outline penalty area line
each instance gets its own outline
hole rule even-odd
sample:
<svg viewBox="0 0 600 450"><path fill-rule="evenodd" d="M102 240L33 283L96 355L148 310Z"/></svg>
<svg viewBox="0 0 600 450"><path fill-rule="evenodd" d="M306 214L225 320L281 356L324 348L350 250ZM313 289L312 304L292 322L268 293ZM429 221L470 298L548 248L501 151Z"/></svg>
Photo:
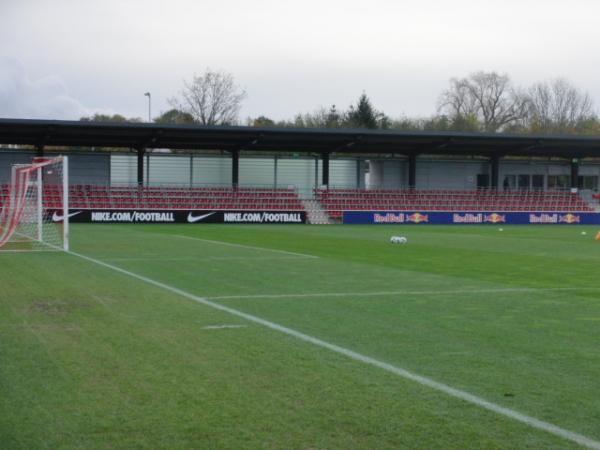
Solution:
<svg viewBox="0 0 600 450"><path fill-rule="evenodd" d="M407 370L317 338L253 315L207 300L207 299L147 277L81 254L70 251L66 253L125 275L207 306L264 326L268 328L347 357L356 361L376 367L435 390L532 427L549 433L592 449L600 450L600 442L581 434L571 431L503 406L491 402L462 390L457 389L429 378L411 372Z"/></svg>
<svg viewBox="0 0 600 450"><path fill-rule="evenodd" d="M271 255L267 256L204 256L180 257L171 258L167 257L124 257L108 258L105 260L114 262L127 261L147 261L170 262L197 261L222 261L239 260L243 261L248 260L264 261L275 260L288 260L298 258L294 255Z"/></svg>
<svg viewBox="0 0 600 450"><path fill-rule="evenodd" d="M175 238L184 239L203 242L213 244L249 249L272 252L296 256L301 257L317 259L319 256L301 253L282 250L269 248L228 242L201 238L191 236L179 235L175 234L173 235L169 234L155 233L147 233L157 236L162 236L168 238Z"/></svg>

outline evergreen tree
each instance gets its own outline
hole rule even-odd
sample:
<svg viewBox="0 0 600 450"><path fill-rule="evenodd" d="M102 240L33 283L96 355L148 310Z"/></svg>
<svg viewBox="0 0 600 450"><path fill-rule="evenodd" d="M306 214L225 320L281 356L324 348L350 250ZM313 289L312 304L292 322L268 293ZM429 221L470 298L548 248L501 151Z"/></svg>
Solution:
<svg viewBox="0 0 600 450"><path fill-rule="evenodd" d="M355 106L351 105L346 117L346 125L352 128L361 128L374 129L378 128L378 125L380 113L374 109L367 95L363 92Z"/></svg>
<svg viewBox="0 0 600 450"><path fill-rule="evenodd" d="M342 117L338 112L335 105L332 105L326 117L326 127L329 128L337 128L341 127L341 121Z"/></svg>

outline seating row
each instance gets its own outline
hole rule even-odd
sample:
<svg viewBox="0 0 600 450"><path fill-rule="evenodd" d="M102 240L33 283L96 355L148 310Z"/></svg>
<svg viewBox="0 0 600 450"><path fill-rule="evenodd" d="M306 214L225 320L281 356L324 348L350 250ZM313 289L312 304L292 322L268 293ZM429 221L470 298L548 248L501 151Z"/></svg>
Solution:
<svg viewBox="0 0 600 450"><path fill-rule="evenodd" d="M72 185L69 190L69 203L72 208L133 208L156 209L266 209L289 210L304 210L302 204L295 191L290 188L252 188L240 187L235 189L230 187L187 188L175 187L118 187L87 185ZM45 204L49 207L59 207L62 203L62 191L60 186L45 186L44 191ZM2 185L0 189L0 204L9 194L9 185Z"/></svg>
<svg viewBox="0 0 600 450"><path fill-rule="evenodd" d="M475 190L444 190L394 189L376 190L354 189L315 189L315 196L332 217L339 217L342 210L420 210L443 211L471 210L476 211L593 211L592 207L581 197L576 193L560 191L550 191L514 192L504 191L500 192Z"/></svg>

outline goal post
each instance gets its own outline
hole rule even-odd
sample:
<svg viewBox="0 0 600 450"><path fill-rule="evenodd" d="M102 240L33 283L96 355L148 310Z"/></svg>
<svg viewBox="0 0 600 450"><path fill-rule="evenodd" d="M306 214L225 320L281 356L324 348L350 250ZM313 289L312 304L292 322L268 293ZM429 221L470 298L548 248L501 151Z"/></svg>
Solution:
<svg viewBox="0 0 600 450"><path fill-rule="evenodd" d="M69 185L68 172L69 174L68 165L68 159L65 155L62 159L62 191L63 195L62 199L63 219L62 223L63 223L62 231L63 231L63 251L69 251Z"/></svg>
<svg viewBox="0 0 600 450"><path fill-rule="evenodd" d="M69 250L69 202L68 159L64 156L45 158L34 158L31 164L16 164L12 166L10 184L2 186L0 193L0 251Z"/></svg>

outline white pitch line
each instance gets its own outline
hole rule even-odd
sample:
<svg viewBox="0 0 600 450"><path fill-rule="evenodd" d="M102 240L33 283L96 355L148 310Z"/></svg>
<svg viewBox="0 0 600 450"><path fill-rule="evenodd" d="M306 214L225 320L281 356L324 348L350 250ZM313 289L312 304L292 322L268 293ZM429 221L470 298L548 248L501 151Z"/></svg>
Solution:
<svg viewBox="0 0 600 450"><path fill-rule="evenodd" d="M248 326L246 325L214 325L210 326L205 326L201 329L208 330L227 329L231 329L244 328Z"/></svg>
<svg viewBox="0 0 600 450"><path fill-rule="evenodd" d="M112 270L181 296L201 304L264 326L271 329L342 355L357 361L374 366L451 396L535 428L595 450L600 450L600 442L578 433L570 431L550 423L491 402L462 390L457 389L429 378L415 374L404 369L314 337L253 315L213 302L180 289L93 258L70 251L67 253Z"/></svg>
<svg viewBox="0 0 600 450"><path fill-rule="evenodd" d="M55 252L58 250L50 249L2 249L1 251L0 249L0 254L7 253L32 253L51 252Z"/></svg>
<svg viewBox="0 0 600 450"><path fill-rule="evenodd" d="M297 257L293 255L287 256L217 256L213 257L209 256L205 257L204 256L184 257L175 258L161 257L137 257L107 258L108 261L163 261L167 262L180 261L190 261L225 260L225 261L232 260L283 260L297 258Z"/></svg>
<svg viewBox="0 0 600 450"><path fill-rule="evenodd" d="M212 240L182 235L178 235L157 233L147 233L157 236L170 237L204 242L214 244L243 248L265 251L280 253L297 256L309 258L319 258L319 256L295 252L281 250L263 247L253 246L222 241Z"/></svg>
<svg viewBox="0 0 600 450"><path fill-rule="evenodd" d="M421 291L392 291L370 292L341 292L319 293L287 294L264 294L238 295L207 297L207 299L214 300L225 300L246 299L263 298L267 299L292 298L310 298L333 297L346 297L359 296L363 297L376 296L409 295L463 295L474 294L497 293L528 292L576 291L599 291L600 287L558 287L554 288L494 288L474 290L458 290L436 291L431 290Z"/></svg>

